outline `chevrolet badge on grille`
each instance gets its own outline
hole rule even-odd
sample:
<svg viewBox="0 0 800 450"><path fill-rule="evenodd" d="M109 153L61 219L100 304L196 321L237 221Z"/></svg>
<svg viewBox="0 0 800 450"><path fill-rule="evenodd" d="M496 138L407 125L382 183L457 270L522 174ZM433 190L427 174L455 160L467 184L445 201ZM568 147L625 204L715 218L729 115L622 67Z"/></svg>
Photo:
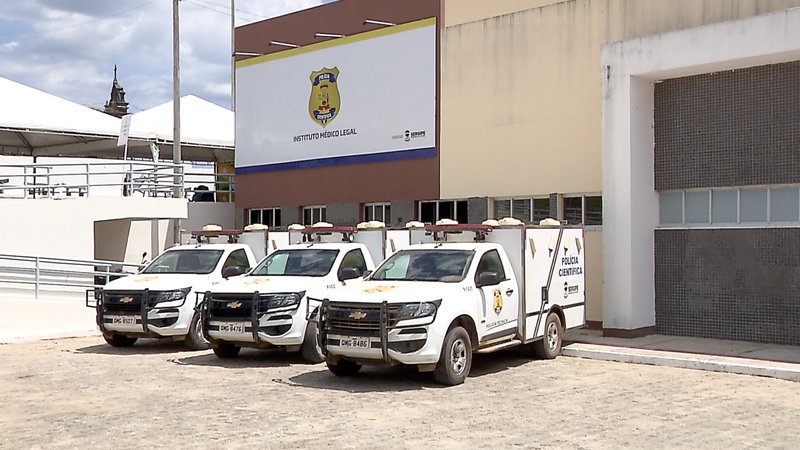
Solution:
<svg viewBox="0 0 800 450"><path fill-rule="evenodd" d="M134 298L128 296L120 298L120 303L126 303L124 304L130 303L134 300L132 299Z"/></svg>
<svg viewBox="0 0 800 450"><path fill-rule="evenodd" d="M367 315L366 313L359 311L355 312L354 312L349 315L350 318L358 320L365 318Z"/></svg>
<svg viewBox="0 0 800 450"><path fill-rule="evenodd" d="M227 305L227 307L233 309L238 308L242 306L242 303L237 301L233 301L235 302L229 302Z"/></svg>

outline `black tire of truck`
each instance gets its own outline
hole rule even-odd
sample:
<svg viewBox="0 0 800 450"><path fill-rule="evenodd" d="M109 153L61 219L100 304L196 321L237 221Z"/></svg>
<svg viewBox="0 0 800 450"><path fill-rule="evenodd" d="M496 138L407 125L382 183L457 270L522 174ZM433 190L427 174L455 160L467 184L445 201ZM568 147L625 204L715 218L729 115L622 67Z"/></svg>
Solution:
<svg viewBox="0 0 800 450"><path fill-rule="evenodd" d="M310 320L307 324L301 349L301 354L304 360L309 363L316 364L326 360L318 343L318 332L316 322Z"/></svg>
<svg viewBox="0 0 800 450"><path fill-rule="evenodd" d="M340 359L335 362L328 361L327 366L330 372L337 376L342 377L348 377L355 376L360 370L362 366L352 361Z"/></svg>
<svg viewBox="0 0 800 450"><path fill-rule="evenodd" d="M533 343L531 347L535 356L541 359L554 359L561 353L562 341L564 330L558 314L554 313L550 313L546 320L544 328L544 338Z"/></svg>
<svg viewBox="0 0 800 450"><path fill-rule="evenodd" d="M470 337L466 330L460 326L455 326L450 329L445 337L444 341L438 362L434 370L434 376L437 382L444 385L452 386L462 384L470 372L472 360L472 349Z"/></svg>
<svg viewBox="0 0 800 450"><path fill-rule="evenodd" d="M185 340L186 345L193 350L205 350L211 347L210 343L205 338L203 335L202 325L202 318L200 312L196 311L193 316Z"/></svg>
<svg viewBox="0 0 800 450"><path fill-rule="evenodd" d="M133 345L139 338L133 337L128 337L123 335L115 334L108 334L104 333L103 337L106 342L113 347L129 347Z"/></svg>
<svg viewBox="0 0 800 450"><path fill-rule="evenodd" d="M212 345L213 353L218 357L224 359L231 359L237 357L241 349L242 348L231 344L222 342L219 342Z"/></svg>

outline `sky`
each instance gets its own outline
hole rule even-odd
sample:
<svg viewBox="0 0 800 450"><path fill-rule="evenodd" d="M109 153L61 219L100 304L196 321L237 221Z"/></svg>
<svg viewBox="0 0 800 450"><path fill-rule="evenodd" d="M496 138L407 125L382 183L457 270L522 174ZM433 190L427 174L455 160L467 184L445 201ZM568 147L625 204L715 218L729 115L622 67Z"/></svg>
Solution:
<svg viewBox="0 0 800 450"><path fill-rule="evenodd" d="M92 108L101 109L110 96L115 64L117 68L117 78L125 91L130 113L135 113L172 100L173 81L172 46L172 0L0 0L0 76ZM227 108L231 107L230 89L231 69L230 33L231 23L231 0L181 0L179 5L180 61L181 96L192 94ZM235 0L236 27L325 3L333 0Z"/></svg>

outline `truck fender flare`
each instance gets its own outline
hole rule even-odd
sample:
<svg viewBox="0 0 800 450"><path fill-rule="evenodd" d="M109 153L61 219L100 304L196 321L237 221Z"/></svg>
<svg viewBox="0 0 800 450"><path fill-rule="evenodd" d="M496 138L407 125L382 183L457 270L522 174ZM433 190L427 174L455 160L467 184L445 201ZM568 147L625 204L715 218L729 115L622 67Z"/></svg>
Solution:
<svg viewBox="0 0 800 450"><path fill-rule="evenodd" d="M448 331L456 326L460 326L466 330L470 337L471 343L474 351L478 347L478 343L477 328L472 318L465 314L463 314L453 319L448 328Z"/></svg>

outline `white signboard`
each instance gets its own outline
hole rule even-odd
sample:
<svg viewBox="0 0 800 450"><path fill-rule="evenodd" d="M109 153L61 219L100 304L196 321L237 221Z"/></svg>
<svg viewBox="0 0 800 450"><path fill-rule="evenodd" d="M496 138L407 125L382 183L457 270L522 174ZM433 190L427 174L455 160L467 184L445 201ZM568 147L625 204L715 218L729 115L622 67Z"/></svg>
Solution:
<svg viewBox="0 0 800 450"><path fill-rule="evenodd" d="M117 146L121 146L126 145L129 137L131 120L132 114L127 114L122 117L120 123L120 129Z"/></svg>
<svg viewBox="0 0 800 450"><path fill-rule="evenodd" d="M242 173L435 156L435 104L436 98L435 19L426 19L245 60L236 64L236 173Z"/></svg>

